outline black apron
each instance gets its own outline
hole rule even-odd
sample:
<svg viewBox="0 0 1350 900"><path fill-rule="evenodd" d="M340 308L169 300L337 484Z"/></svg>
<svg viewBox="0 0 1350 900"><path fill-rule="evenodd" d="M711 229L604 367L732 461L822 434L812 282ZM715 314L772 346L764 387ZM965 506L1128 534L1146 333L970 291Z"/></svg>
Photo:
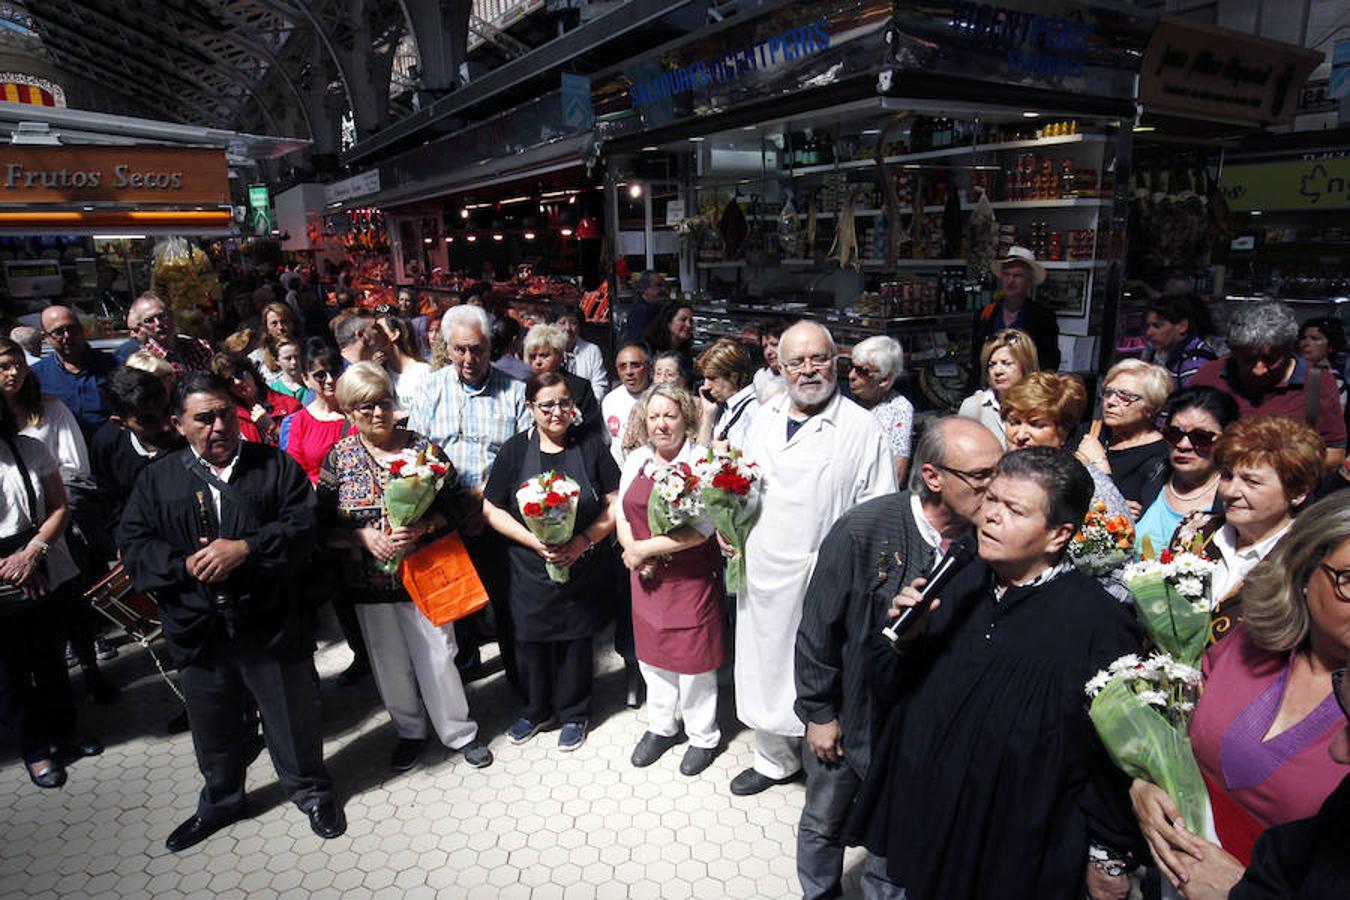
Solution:
<svg viewBox="0 0 1350 900"><path fill-rule="evenodd" d="M609 604L607 574L612 570L606 563L609 542L601 541L570 567L570 580L564 584L555 583L548 576L543 558L531 550L511 540L508 549L511 577L509 598L516 639L527 641L568 641L593 635L603 626ZM562 472L576 482L580 488L574 534L579 534L601 514L605 506L586 470L583 454L574 443L564 450L556 465L546 466L543 460L537 430L530 435L521 469L516 475L515 483L519 484L550 469ZM510 513L523 524L523 519L513 496Z"/></svg>

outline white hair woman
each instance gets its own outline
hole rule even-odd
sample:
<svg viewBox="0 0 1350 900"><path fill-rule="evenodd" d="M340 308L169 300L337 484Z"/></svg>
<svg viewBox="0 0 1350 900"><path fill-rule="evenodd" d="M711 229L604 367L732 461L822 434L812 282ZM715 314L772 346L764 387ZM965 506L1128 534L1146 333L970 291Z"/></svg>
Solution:
<svg viewBox="0 0 1350 900"><path fill-rule="evenodd" d="M1167 447L1157 426L1158 416L1173 388L1172 376L1163 366L1134 359L1125 359L1112 366L1103 378L1101 439L1089 433L1081 439L1076 452L1080 461L1110 475L1129 505L1131 517L1137 520L1144 509L1151 505L1167 479Z"/></svg>
<svg viewBox="0 0 1350 900"><path fill-rule="evenodd" d="M848 377L850 389L856 402L870 410L882 429L893 454L897 483L904 484L910 462L914 411L912 403L897 389L896 382L904 371L904 355L902 346L892 337L877 335L864 340L853 347Z"/></svg>
<svg viewBox="0 0 1350 900"><path fill-rule="evenodd" d="M525 360L535 374L554 371L561 376L567 384L576 412L572 427L596 433L608 443L608 432L602 420L600 407L589 381L566 370L564 366L569 338L564 330L554 325L537 324L531 327L525 338L523 349Z"/></svg>

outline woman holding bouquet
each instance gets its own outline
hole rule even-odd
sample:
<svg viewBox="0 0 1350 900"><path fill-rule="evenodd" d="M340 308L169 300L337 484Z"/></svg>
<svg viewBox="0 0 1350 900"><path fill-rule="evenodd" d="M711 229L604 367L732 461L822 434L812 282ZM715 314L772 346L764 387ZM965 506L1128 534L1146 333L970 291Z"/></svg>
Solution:
<svg viewBox="0 0 1350 900"><path fill-rule="evenodd" d="M631 755L635 767L648 767L681 740L679 721L682 717L690 744L679 767L682 775L697 775L715 759L721 736L716 720L718 671L724 653L721 570L723 562L706 515L664 534L653 535L648 518L656 474L664 467L680 463L691 465L703 455L695 440L699 420L692 396L673 385L657 385L647 390L632 415L641 445L626 458L621 482L617 529L625 566L631 571L635 648L647 689L649 726Z"/></svg>
<svg viewBox="0 0 1350 900"><path fill-rule="evenodd" d="M359 431L338 441L323 459L317 491L321 527L327 531L329 545L350 549L343 581L354 604L377 687L399 736L389 764L397 772L414 767L426 738L428 716L444 746L461 752L471 767L482 768L493 762L491 752L477 739L478 727L471 717L461 678L454 662L457 650L453 625L434 626L412 602L396 570L390 573L386 564L411 551L434 534L457 526L473 503L445 454L421 435L396 428L394 388L387 374L372 362L353 364L338 380L336 391L339 404ZM394 471L420 454L445 468L446 474L431 508L410 526L389 528L384 493Z"/></svg>
<svg viewBox="0 0 1350 900"><path fill-rule="evenodd" d="M1332 674L1350 654L1350 505L1330 497L1301 512L1272 554L1247 575L1239 596L1246 617L1222 642L1211 647L1204 660L1205 685L1189 725L1194 753L1209 786L1216 843L1198 836L1206 823L1181 822L1178 809L1165 792L1144 780L1135 780L1131 794L1140 825L1162 873L1190 900L1226 896L1249 862L1255 840L1261 829L1313 815L1350 770L1327 756L1330 744L1345 723L1333 693Z"/></svg>
<svg viewBox="0 0 1350 900"><path fill-rule="evenodd" d="M516 652L525 701L520 717L506 732L512 743L522 744L556 721L562 721L558 749L572 752L584 743L588 727L593 670L593 637L611 604L606 594L613 571L612 557L606 559L607 537L613 532L620 473L599 431L571 429L577 411L568 383L560 372L546 371L533 375L526 384L526 399L535 424L531 430L519 433L502 445L484 490L484 512L490 526L509 540L510 582L509 602L515 628ZM570 539L546 545L528 526L516 493L527 483L546 473L559 473L576 485L575 518Z"/></svg>

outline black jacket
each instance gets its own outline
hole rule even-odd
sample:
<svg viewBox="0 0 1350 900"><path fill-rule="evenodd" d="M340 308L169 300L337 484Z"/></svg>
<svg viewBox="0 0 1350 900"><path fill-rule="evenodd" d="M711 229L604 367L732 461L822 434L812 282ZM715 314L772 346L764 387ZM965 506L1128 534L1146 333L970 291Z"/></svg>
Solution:
<svg viewBox="0 0 1350 900"><path fill-rule="evenodd" d="M1057 372L1061 361L1058 343L1059 331L1056 313L1028 299L1024 304L1014 327L1028 334L1036 347L1040 369L1049 372ZM988 338L1005 328L1003 321L1002 299L988 304L976 315L972 351L972 371L975 382L979 383L981 349Z"/></svg>

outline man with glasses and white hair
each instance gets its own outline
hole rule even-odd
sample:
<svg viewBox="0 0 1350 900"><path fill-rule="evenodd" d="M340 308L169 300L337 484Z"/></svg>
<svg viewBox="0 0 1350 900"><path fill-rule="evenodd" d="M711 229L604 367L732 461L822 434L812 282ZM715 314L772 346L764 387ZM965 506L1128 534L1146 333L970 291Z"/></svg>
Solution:
<svg viewBox="0 0 1350 900"><path fill-rule="evenodd" d="M865 682L866 645L882 625L892 597L913 580L928 573L954 540L969 532L1003 451L998 438L979 422L951 416L929 424L917 446L909 489L863 503L842 515L825 537L805 596L802 619L795 642L796 713L807 727L802 759L807 778L806 796L798 831L797 868L805 899L840 897L844 848L839 838L848 810L867 772L879 712ZM871 856L864 865L862 888L866 898L898 897L900 889L886 877L884 859Z"/></svg>
<svg viewBox="0 0 1350 900"><path fill-rule="evenodd" d="M128 323L132 323L144 351L167 361L179 375L189 372L209 370L214 351L206 341L177 333L173 311L158 295L147 293L135 299L128 314Z"/></svg>
<svg viewBox="0 0 1350 900"><path fill-rule="evenodd" d="M794 651L803 600L821 542L838 517L862 501L894 493L897 484L890 449L872 415L837 393L836 346L827 328L812 322L801 322L786 330L779 342L779 359L787 381L787 392L759 411L746 438L745 455L760 466L763 476L762 510L745 548L747 587L737 598L735 681L738 717L755 730L755 763L731 782L732 794L747 796L795 779L801 770L800 746L805 727L795 712Z"/></svg>
<svg viewBox="0 0 1350 900"><path fill-rule="evenodd" d="M481 500L489 471L501 447L511 436L530 427L533 420L526 402L525 384L491 365L491 321L488 313L478 306L460 305L447 310L441 318L441 332L452 364L431 373L422 384L421 395L411 408L408 428L429 438L446 452L460 476L461 484L473 495L475 503L460 532L488 592L497 621L497 637L508 679L515 684L516 676L505 575L507 568L504 545L491 531L485 531ZM470 665L473 642L464 627L457 631L461 652L460 665Z"/></svg>

